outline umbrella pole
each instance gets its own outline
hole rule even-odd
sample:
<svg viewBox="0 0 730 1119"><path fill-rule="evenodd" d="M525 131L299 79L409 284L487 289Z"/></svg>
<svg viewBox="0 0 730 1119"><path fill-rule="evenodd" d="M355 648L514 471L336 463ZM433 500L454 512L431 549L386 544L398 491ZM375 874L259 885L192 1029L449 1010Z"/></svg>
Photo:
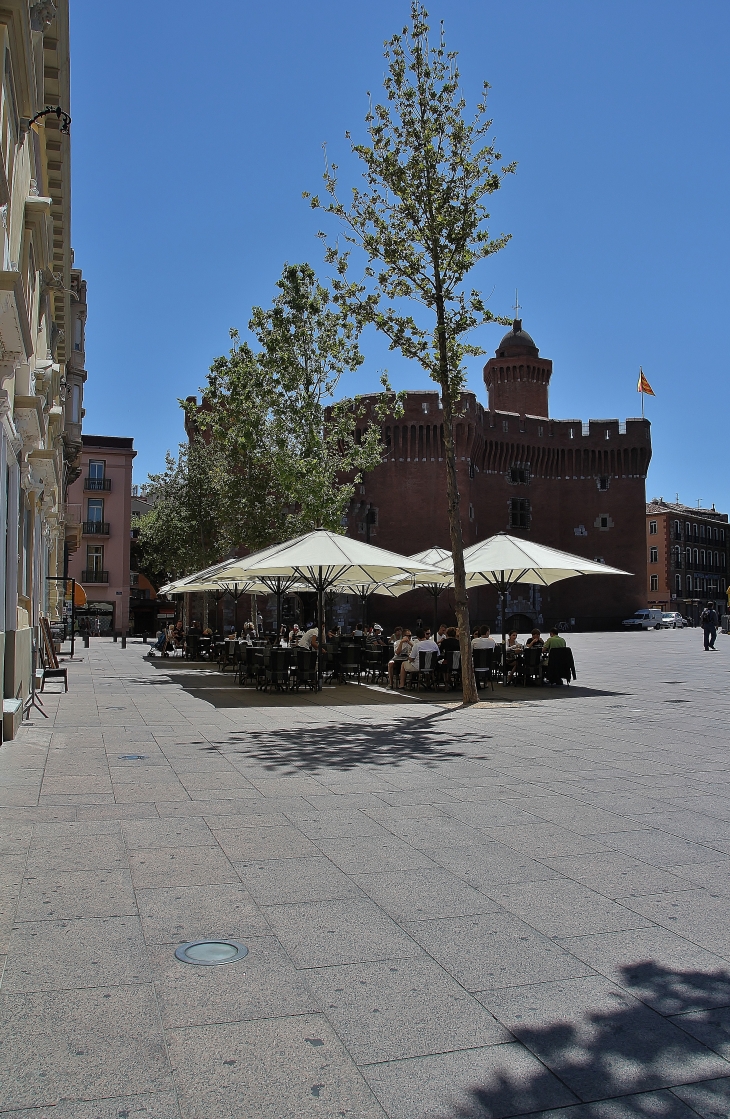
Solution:
<svg viewBox="0 0 730 1119"><path fill-rule="evenodd" d="M323 633L323 573L322 566L319 565L317 590L318 606L318 637L317 660L317 690L322 691L322 655Z"/></svg>
<svg viewBox="0 0 730 1119"><path fill-rule="evenodd" d="M506 590L504 572L502 571L499 587L500 607L501 612L502 628L503 658L503 686L506 686L507 682L506 638L505 594Z"/></svg>

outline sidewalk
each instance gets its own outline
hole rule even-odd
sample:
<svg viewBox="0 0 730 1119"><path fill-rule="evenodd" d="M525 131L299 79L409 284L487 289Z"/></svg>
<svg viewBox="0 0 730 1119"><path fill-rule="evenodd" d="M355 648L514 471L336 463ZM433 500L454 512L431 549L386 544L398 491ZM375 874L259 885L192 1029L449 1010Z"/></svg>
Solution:
<svg viewBox="0 0 730 1119"><path fill-rule="evenodd" d="M700 630L573 636L579 685L462 710L449 695L420 702L338 688L335 702L240 707L214 680L143 659L144 646L95 641L69 669L69 694L44 693L48 722L36 716L0 753L1 953L7 953L0 993L0 1115L21 1119L481 1119L529 1115L531 1119L713 1119L730 1115L730 786L728 743L730 637L718 636L718 652L704 654ZM250 949L245 959L214 967L193 967L174 958L181 941L232 936Z"/></svg>

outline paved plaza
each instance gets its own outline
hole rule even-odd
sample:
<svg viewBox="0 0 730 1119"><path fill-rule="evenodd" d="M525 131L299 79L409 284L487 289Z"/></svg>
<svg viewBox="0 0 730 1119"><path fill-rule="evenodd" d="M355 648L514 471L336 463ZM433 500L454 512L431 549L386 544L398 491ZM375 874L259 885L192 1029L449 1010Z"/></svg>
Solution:
<svg viewBox="0 0 730 1119"><path fill-rule="evenodd" d="M700 630L573 636L578 684L558 689L495 689L475 708L463 710L452 692L406 699L350 685L297 701L247 693L209 669L143 659L144 647L97 640L70 666L68 695L45 692L46 721L38 716L0 750L1 952L6 954L0 998L0 1115L21 1119L456 1119L526 1116L536 1119L725 1119L730 1113L730 765L728 746L730 638L720 635L716 653L704 653ZM239 939L250 949L245 959L213 967L179 963L174 954L179 943L215 936Z"/></svg>

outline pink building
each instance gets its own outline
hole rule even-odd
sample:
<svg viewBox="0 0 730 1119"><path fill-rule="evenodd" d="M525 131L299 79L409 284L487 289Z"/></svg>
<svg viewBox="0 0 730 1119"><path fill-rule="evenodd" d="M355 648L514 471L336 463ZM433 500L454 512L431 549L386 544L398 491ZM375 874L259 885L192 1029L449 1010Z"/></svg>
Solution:
<svg viewBox="0 0 730 1119"><path fill-rule="evenodd" d="M85 613L93 620L92 631L98 626L100 632L118 631L125 634L129 625L132 468L135 452L131 438L82 435L81 474L68 489L68 504L78 506L83 530L81 547L68 561L68 577L82 584L87 596L87 608L78 612L82 617Z"/></svg>

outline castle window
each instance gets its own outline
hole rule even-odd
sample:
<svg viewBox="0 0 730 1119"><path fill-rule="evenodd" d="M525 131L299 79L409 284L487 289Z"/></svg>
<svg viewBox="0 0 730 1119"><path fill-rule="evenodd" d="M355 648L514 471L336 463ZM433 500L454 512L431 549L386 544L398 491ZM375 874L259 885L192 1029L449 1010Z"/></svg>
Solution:
<svg viewBox="0 0 730 1119"><path fill-rule="evenodd" d="M606 429L605 432L605 439L608 440L610 439L610 429Z"/></svg>
<svg viewBox="0 0 730 1119"><path fill-rule="evenodd" d="M507 420L503 420L502 423L502 428L503 432L508 432L509 430L509 424Z"/></svg>
<svg viewBox="0 0 730 1119"><path fill-rule="evenodd" d="M602 529L609 529L609 517L604 515L599 517L599 527Z"/></svg>
<svg viewBox="0 0 730 1119"><path fill-rule="evenodd" d="M544 429L542 425L538 426L538 435L539 437L543 437L544 433Z"/></svg>
<svg viewBox="0 0 730 1119"><path fill-rule="evenodd" d="M472 522L474 519L474 508L472 504L469 504L469 518Z"/></svg>
<svg viewBox="0 0 730 1119"><path fill-rule="evenodd" d="M598 480L598 490L603 492L608 490L609 486L609 476L601 476Z"/></svg>
<svg viewBox="0 0 730 1119"><path fill-rule="evenodd" d="M657 521L653 520L649 522L649 534L657 534Z"/></svg>
<svg viewBox="0 0 730 1119"><path fill-rule="evenodd" d="M650 563L658 563L658 548L652 547L650 550Z"/></svg>
<svg viewBox="0 0 730 1119"><path fill-rule="evenodd" d="M424 413L428 413L429 409L429 407L428 403L424 402L423 404L422 402L422 410Z"/></svg>
<svg viewBox="0 0 730 1119"><path fill-rule="evenodd" d="M681 575L675 575L675 592L680 595L681 592Z"/></svg>
<svg viewBox="0 0 730 1119"><path fill-rule="evenodd" d="M650 591L658 591L658 575L650 575Z"/></svg>
<svg viewBox="0 0 730 1119"><path fill-rule="evenodd" d="M574 429L572 426L569 430L569 438L572 439L574 438Z"/></svg>
<svg viewBox="0 0 730 1119"><path fill-rule="evenodd" d="M510 527L529 529L530 509L530 504L528 500L515 498L510 500Z"/></svg>
<svg viewBox="0 0 730 1119"><path fill-rule="evenodd" d="M529 466L527 465L523 466L518 465L510 467L510 482L516 484L525 484L529 483Z"/></svg>
<svg viewBox="0 0 730 1119"><path fill-rule="evenodd" d="M468 473L470 478L474 478L475 476L475 467L474 463L470 462L469 461Z"/></svg>

